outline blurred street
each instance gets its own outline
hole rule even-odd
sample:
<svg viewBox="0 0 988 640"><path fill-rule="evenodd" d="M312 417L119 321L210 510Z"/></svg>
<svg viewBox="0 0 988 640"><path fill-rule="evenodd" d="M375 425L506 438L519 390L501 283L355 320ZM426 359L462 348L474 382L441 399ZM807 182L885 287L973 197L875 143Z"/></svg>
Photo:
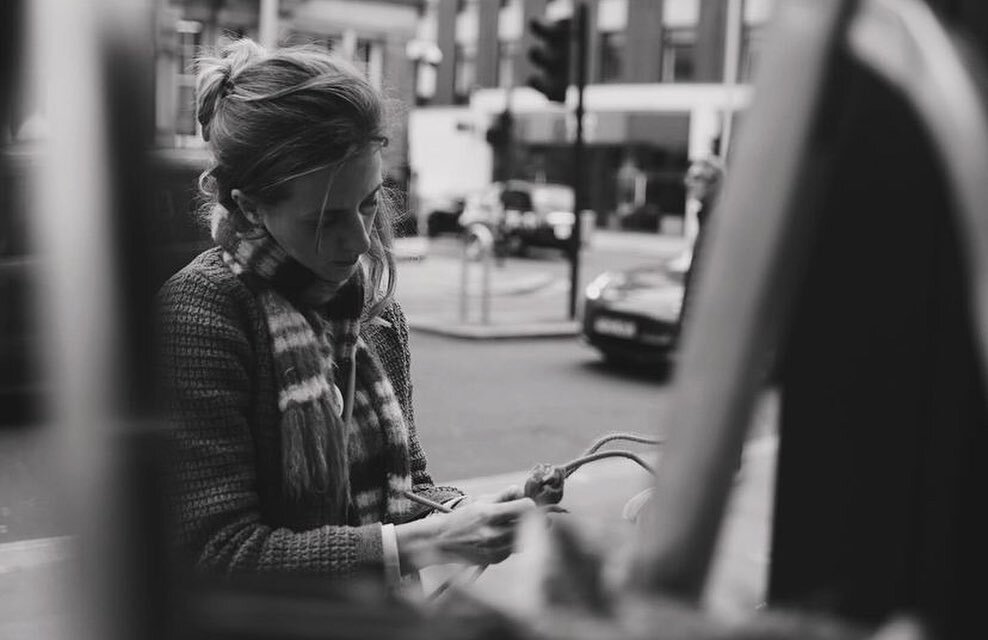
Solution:
<svg viewBox="0 0 988 640"><path fill-rule="evenodd" d="M560 252L533 249L524 257L512 257L491 268L490 332L486 341L450 337L458 329L463 261L460 241L453 236L399 241L399 298L411 325L412 370L417 429L436 483L452 483L473 495L496 492L511 484L523 484L528 472L537 463L560 464L579 455L599 436L616 430L662 436L666 433L665 412L670 396L668 378L647 369L618 369L606 363L598 352L579 341L574 323L568 330L552 331L566 322L570 264ZM777 405L771 393L752 419L749 443L725 523L706 598L712 611L725 616L745 616L764 599L767 564ZM634 527L621 516L626 501L651 483L650 476L624 459L597 462L568 480L565 504L592 546L619 545L633 534ZM597 230L581 256L580 297L586 283L602 272L654 264L678 254L685 247L682 237ZM526 549L483 574L472 588L475 595L512 610L525 610L534 594L518 585L530 585L535 560ZM479 325L481 264L470 262L467 283L471 292L469 326ZM430 591L447 579L461 580L459 567L449 566L423 571L424 586ZM541 337L511 339L519 326L547 328ZM647 451L647 446L631 445L632 450Z"/></svg>
<svg viewBox="0 0 988 640"><path fill-rule="evenodd" d="M500 264L492 263L490 323L497 326L537 323L559 323L567 320L570 266L563 253L552 249L530 248L525 257L508 257ZM430 240L422 238L398 240L399 266L397 296L413 327L459 324L461 282L463 269L462 244L456 236L444 236ZM650 233L617 232L595 228L590 244L582 251L580 269L580 297L586 283L603 271L655 264L675 255L686 246L682 236L667 236ZM480 323L481 263L468 263L469 323Z"/></svg>
<svg viewBox="0 0 988 640"><path fill-rule="evenodd" d="M491 340L470 340L437 334L426 320L438 318L452 327L457 324L461 270L460 245L454 237L446 237L428 242L400 242L398 297L410 321L416 424L435 479L440 482L528 470L537 462L559 462L572 458L602 434L617 430L661 435L663 411L669 393L667 381L658 371L614 368L606 363L598 352L582 343L575 332L550 337L510 339L512 327L520 323L549 326L566 319L568 264L561 254L546 250L523 258L508 258L502 267L492 267ZM591 246L583 252L582 280L586 282L602 271L656 262L676 254L684 246L681 238L648 234L614 233L597 229ZM752 439L772 432L769 419L754 429ZM425 322L431 330L415 330Z"/></svg>
<svg viewBox="0 0 988 640"><path fill-rule="evenodd" d="M554 338L476 341L458 339L415 330L417 326L457 325L462 271L462 250L459 240L451 235L425 243L399 242L399 249L407 259L399 267L398 297L413 327L411 342L416 420L435 478L439 481L529 469L534 463L561 461L575 455L601 434L615 430L655 433L665 390L659 377L643 372L617 371L605 365L599 353L580 342L573 331ZM559 251L532 249L527 257L511 258L491 268L491 323L497 336L520 324L549 326L566 320L570 265ZM580 279L585 283L602 271L652 263L673 256L684 244L678 237L598 231L584 253ZM470 286L478 290L481 264L470 262ZM479 298L471 297L472 321L479 322Z"/></svg>
<svg viewBox="0 0 988 640"><path fill-rule="evenodd" d="M529 469L537 462L557 463L575 457L600 435L616 430L655 434L660 427L660 411L668 394L666 386L658 378L610 369L596 352L580 344L576 338L470 341L412 332L412 368L417 428L429 458L431 472L436 482Z"/></svg>

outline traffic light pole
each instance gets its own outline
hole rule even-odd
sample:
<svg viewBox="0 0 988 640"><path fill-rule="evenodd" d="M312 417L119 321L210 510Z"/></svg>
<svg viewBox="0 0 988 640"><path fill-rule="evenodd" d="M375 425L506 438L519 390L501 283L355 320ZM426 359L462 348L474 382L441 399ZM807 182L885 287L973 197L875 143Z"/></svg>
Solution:
<svg viewBox="0 0 988 640"><path fill-rule="evenodd" d="M503 179L506 181L514 178L515 151L514 118L513 106L514 84L505 89L505 100L504 111L507 121L511 124L507 129L505 142L502 152L502 163Z"/></svg>
<svg viewBox="0 0 988 640"><path fill-rule="evenodd" d="M582 242L582 226L581 213L585 208L586 195L585 189L584 98L587 70L587 8L585 2L580 2L574 7L575 12L573 25L574 33L575 75L577 91L575 139L573 145L573 161L571 178L574 196L574 223L570 241L570 276L569 319L575 319L577 314L577 303L579 292L580 255Z"/></svg>

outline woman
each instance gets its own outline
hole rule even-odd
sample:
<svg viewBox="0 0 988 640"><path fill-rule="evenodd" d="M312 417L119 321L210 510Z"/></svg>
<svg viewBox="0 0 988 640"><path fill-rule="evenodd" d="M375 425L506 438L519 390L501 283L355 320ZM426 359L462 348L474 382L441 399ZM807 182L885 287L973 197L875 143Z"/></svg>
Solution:
<svg viewBox="0 0 988 640"><path fill-rule="evenodd" d="M392 295L395 281L387 203L382 194L381 147L385 145L382 98L356 70L321 49L293 48L268 53L249 40L239 40L199 65L197 115L214 161L200 182L211 200L210 225L217 247L205 252L169 280L161 290L162 359L175 454L174 498L180 543L200 568L216 571L301 573L346 577L369 568L393 580L422 566L422 549L475 564L497 563L509 555L516 521L535 505L516 491L459 505L452 513L423 517L428 510L408 499L408 492L447 505L462 497L457 489L433 486L413 427L407 325Z"/></svg>

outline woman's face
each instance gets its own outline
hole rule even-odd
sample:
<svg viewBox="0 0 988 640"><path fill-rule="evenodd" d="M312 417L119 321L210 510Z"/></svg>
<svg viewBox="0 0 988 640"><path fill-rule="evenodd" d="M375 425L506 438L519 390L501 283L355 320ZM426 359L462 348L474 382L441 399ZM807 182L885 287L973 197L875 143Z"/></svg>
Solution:
<svg viewBox="0 0 988 640"><path fill-rule="evenodd" d="M271 235L288 254L330 285L342 285L357 269L357 260L370 249L370 237L377 211L382 171L380 153L375 149L358 154L338 167L327 168L295 179L287 184L287 196L274 205L258 205L257 212Z"/></svg>

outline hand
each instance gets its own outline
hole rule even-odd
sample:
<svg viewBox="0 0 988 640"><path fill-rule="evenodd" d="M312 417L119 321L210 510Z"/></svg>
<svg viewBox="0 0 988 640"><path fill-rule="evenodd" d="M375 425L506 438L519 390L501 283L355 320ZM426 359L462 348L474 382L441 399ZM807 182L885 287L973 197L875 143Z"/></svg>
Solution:
<svg viewBox="0 0 988 640"><path fill-rule="evenodd" d="M486 494L474 497L475 496L466 495L455 505L454 509L458 509L469 504L481 502L484 503L493 503L508 502L525 497L521 488L517 485L512 485L495 494Z"/></svg>
<svg viewBox="0 0 988 640"><path fill-rule="evenodd" d="M431 518L436 529L433 540L439 553L453 556L471 564L483 565L500 563L511 554L517 524L523 515L535 509L535 503L528 498L502 499L514 496L517 489L513 488L492 496L479 497L475 501L459 507L452 512Z"/></svg>
<svg viewBox="0 0 988 640"><path fill-rule="evenodd" d="M556 505L562 500L566 473L565 468L542 463L534 467L524 487L524 495L532 499L539 505Z"/></svg>

